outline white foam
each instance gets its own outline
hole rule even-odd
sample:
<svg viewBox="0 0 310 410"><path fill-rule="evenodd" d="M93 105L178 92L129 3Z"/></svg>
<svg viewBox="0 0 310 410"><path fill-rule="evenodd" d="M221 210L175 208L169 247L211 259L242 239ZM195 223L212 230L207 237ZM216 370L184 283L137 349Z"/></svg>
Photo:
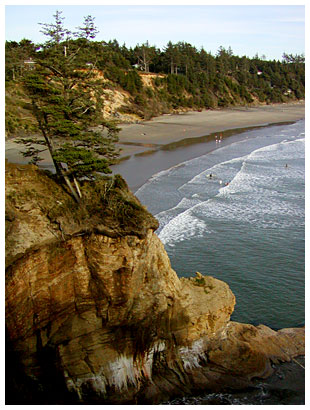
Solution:
<svg viewBox="0 0 310 410"><path fill-rule="evenodd" d="M168 224L164 226L158 236L164 244L168 243L172 246L174 242L180 242L188 239L192 237L198 237L202 236L204 232L210 232L207 228L205 221L196 217L192 213L192 208L191 208L181 213L168 222Z"/></svg>
<svg viewBox="0 0 310 410"><path fill-rule="evenodd" d="M212 231L205 221L212 219L243 221L254 222L266 226L279 223L288 226L293 223L292 219L282 220L286 217L298 217L303 215L304 210L294 206L294 191L290 192L288 184L295 181L300 184L304 177L304 167L300 160L304 154L304 141L303 122L290 128L273 127L271 135L266 135L266 129L249 131L250 139L239 141L222 147L212 152L156 174L141 196L143 202L148 198L153 198L154 192L158 192L158 205L155 205L153 211L160 223L159 235L165 243L173 244L179 241L183 241L196 235L201 236L205 233ZM280 217L278 222L271 220L275 215ZM290 163L285 170L286 162ZM208 178L211 173L213 178ZM303 198L301 193L298 198Z"/></svg>
<svg viewBox="0 0 310 410"><path fill-rule="evenodd" d="M239 157L224 161L218 164L216 164L211 167L206 169L199 174L195 176L189 181L181 186L178 191L182 191L190 185L200 185L205 183L205 178L212 174L213 181L215 177L215 179L218 180L223 179L223 172L222 172L225 168L229 168L230 165L232 165L236 164L240 162L243 162L247 155L245 156Z"/></svg>
<svg viewBox="0 0 310 410"><path fill-rule="evenodd" d="M178 205L157 215L162 229L159 236L164 243L170 245L190 238L194 236L201 236L205 233L211 232L204 219L218 219L232 221L245 221L262 226L272 227L276 226L289 227L296 223L294 218L299 217L301 225L305 209L296 207L294 201L294 193L286 192L279 195L278 189L284 184L287 175L282 163L277 165L279 161L300 159L304 153L304 139L297 140L287 140L259 148L244 156L225 161L206 170L197 175L178 190L191 192L191 198L183 198ZM198 186L201 192L209 182L205 176L212 171L221 175L233 177L228 186L219 186L218 193L212 198L205 201L200 200L202 196L196 191ZM304 173L303 169L291 168L289 178L295 177L300 179Z"/></svg>
<svg viewBox="0 0 310 410"><path fill-rule="evenodd" d="M206 207L204 203L201 209L202 213L206 216L211 217L221 216L231 220L254 222L266 226L273 226L280 225L287 228L296 222L292 220L278 217L296 217L302 218L304 214L304 210L296 206L294 202L294 194L288 191L279 195L278 189L281 185L286 176L283 166L277 168L275 164L275 160L284 160L288 158L299 158L303 151L296 152L296 141L288 141L261 148L252 152L245 160L240 170L228 186L220 189L218 197L227 197L231 200L224 202L217 203L217 210L210 208L211 203ZM301 177L303 170L294 170L290 174L290 178L295 175ZM262 176L262 164L257 165L257 162L266 163L266 173ZM294 153L290 148L294 147ZM279 150L280 147L285 149ZM275 215L277 217L272 220Z"/></svg>

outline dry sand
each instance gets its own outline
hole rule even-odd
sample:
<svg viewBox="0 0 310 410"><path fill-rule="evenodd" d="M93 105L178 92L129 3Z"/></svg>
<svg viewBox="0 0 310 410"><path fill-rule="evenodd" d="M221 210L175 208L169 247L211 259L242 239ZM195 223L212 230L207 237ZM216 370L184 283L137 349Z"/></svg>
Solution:
<svg viewBox="0 0 310 410"><path fill-rule="evenodd" d="M137 154L150 151L157 151L163 146L186 139L195 138L234 129L278 123L295 121L305 117L305 106L304 101L292 104L277 104L254 107L242 107L226 109L210 110L205 110L201 112L190 112L172 115L164 115L151 120L135 124L120 124L122 129L119 136L119 145L122 150L121 154L121 158L133 157ZM29 159L26 159L19 153L23 146L14 142L14 138L6 141L5 152L5 156L10 162L21 163L27 163ZM40 155L45 159L39 164L44 167L49 168L51 164L51 159L48 152L45 152Z"/></svg>
<svg viewBox="0 0 310 410"><path fill-rule="evenodd" d="M120 133L120 145L122 149L122 156L133 155L153 148L188 138L198 137L208 135L215 132L219 133L225 130L285 122L295 121L305 117L305 106L304 101L292 104L277 104L254 107L241 107L229 109L207 110L200 112L188 112L183 114L169 115L164 115L142 123L136 124L126 124L121 126L122 130Z"/></svg>

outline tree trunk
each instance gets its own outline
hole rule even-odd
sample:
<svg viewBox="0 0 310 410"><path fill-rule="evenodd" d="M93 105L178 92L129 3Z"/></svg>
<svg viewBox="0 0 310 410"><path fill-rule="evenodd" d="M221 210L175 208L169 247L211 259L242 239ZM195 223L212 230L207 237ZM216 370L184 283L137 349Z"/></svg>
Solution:
<svg viewBox="0 0 310 410"><path fill-rule="evenodd" d="M76 192L73 188L68 177L68 176L63 174L63 176L73 196L77 203L81 202L80 201L80 199Z"/></svg>
<svg viewBox="0 0 310 410"><path fill-rule="evenodd" d="M82 198L82 195L78 182L74 176L73 179L73 180L77 191L80 198Z"/></svg>
<svg viewBox="0 0 310 410"><path fill-rule="evenodd" d="M47 145L57 174L58 175L63 177L69 189L77 203L81 202L80 201L81 193L80 194L78 187L77 189L79 193L80 197L78 196L71 183L67 175L65 175L65 171L62 166L61 164L60 164L56 161L55 160L53 156L54 150L51 142L45 132L43 128L44 127L40 127Z"/></svg>

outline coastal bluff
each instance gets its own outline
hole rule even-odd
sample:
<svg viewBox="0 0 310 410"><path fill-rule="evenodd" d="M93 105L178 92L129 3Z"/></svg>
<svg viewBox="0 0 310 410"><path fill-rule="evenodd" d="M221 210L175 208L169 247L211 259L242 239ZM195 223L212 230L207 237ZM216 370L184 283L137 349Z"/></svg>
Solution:
<svg viewBox="0 0 310 410"><path fill-rule="evenodd" d="M80 204L76 204L65 188L52 176L32 165L16 165L6 162L6 364L7 404L157 404L170 399L203 391L217 392L251 386L254 378L265 378L273 374L273 365L305 354L304 328L292 328L275 331L263 325L256 326L230 321L235 303L235 297L227 284L213 277L196 272L189 278L179 278L172 268L164 247L155 232L159 223L129 190L125 181L118 174L112 178L102 178L95 182L83 181L82 186L83 199Z"/></svg>

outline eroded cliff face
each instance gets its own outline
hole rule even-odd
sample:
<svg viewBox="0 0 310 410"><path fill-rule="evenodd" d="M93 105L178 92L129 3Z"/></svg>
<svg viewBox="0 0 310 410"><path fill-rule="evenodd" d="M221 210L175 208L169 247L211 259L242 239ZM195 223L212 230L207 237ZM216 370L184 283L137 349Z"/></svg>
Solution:
<svg viewBox="0 0 310 410"><path fill-rule="evenodd" d="M199 274L189 279L177 278L162 244L154 232L157 228L157 222L130 192L122 178L83 184L84 202L78 207L62 187L35 167L6 164L6 325L10 350L16 353L27 383L43 393L39 401L46 403L154 403L202 389L220 390L226 387L238 388L250 384L253 377L266 377L272 373L271 363L291 358L304 353L304 329L288 329L276 332L264 326L254 326L230 322L230 316L234 308L235 298L227 284L212 277Z"/></svg>

